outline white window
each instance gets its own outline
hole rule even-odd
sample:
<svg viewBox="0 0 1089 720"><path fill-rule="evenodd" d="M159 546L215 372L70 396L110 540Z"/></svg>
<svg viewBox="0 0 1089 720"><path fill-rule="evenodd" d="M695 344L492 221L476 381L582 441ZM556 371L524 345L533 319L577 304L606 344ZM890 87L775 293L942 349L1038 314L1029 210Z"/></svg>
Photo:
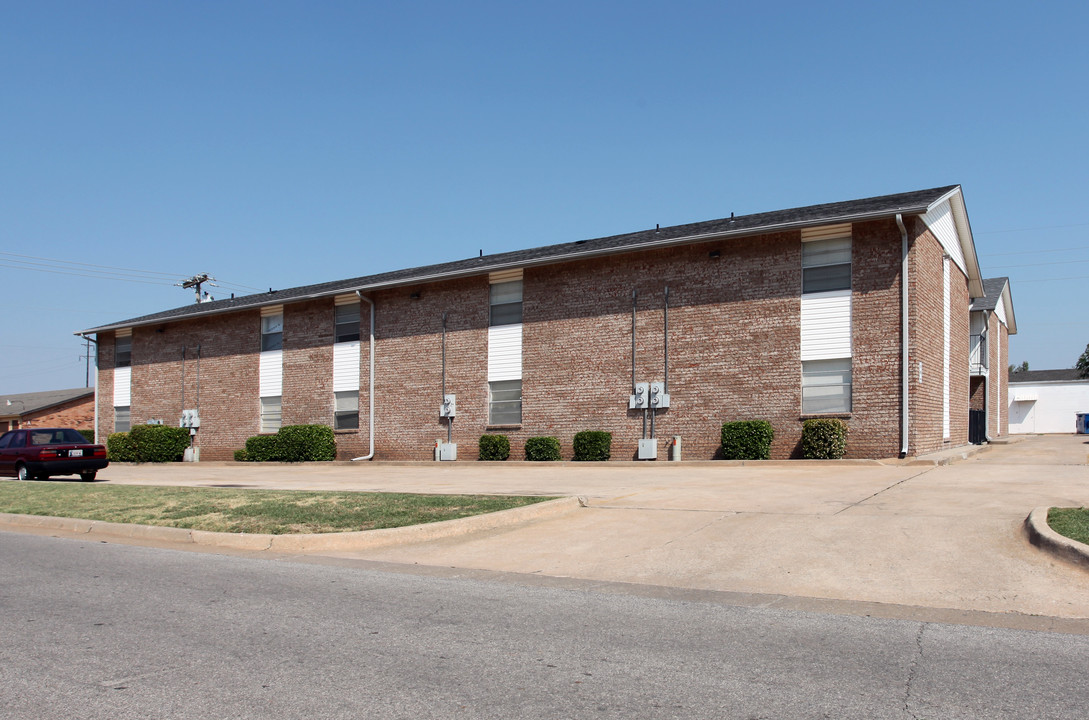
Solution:
<svg viewBox="0 0 1089 720"><path fill-rule="evenodd" d="M118 336L115 340L115 367L127 367L131 366L132 335L126 336Z"/></svg>
<svg viewBox="0 0 1089 720"><path fill-rule="evenodd" d="M260 433L275 433L281 428L282 415L281 396L260 397Z"/></svg>
<svg viewBox="0 0 1089 720"><path fill-rule="evenodd" d="M262 327L261 350L264 351L282 350L283 318L282 314L270 315L261 318Z"/></svg>
<svg viewBox="0 0 1089 720"><path fill-rule="evenodd" d="M803 361L802 366L802 414L846 413L851 411L851 358Z"/></svg>
<svg viewBox="0 0 1089 720"><path fill-rule="evenodd" d="M356 341L360 340L360 303L355 303L335 305L335 343Z"/></svg>
<svg viewBox="0 0 1089 720"><path fill-rule="evenodd" d="M523 284L521 279L513 281L490 283L490 305L491 309L490 326L518 324L522 323Z"/></svg>
<svg viewBox="0 0 1089 720"><path fill-rule="evenodd" d="M489 383L490 398L489 407L489 425L514 425L521 424L522 418L522 380L514 380L494 381Z"/></svg>
<svg viewBox="0 0 1089 720"><path fill-rule="evenodd" d="M334 428L338 430L359 429L359 391L353 391L334 392L335 399Z"/></svg>
<svg viewBox="0 0 1089 720"><path fill-rule="evenodd" d="M851 286L851 237L841 237L822 240L807 241L802 244L803 283L803 293L812 293L839 290L849 290Z"/></svg>
<svg viewBox="0 0 1089 720"><path fill-rule="evenodd" d="M130 406L117 406L114 408L115 416L114 432L128 432L131 428L131 421Z"/></svg>

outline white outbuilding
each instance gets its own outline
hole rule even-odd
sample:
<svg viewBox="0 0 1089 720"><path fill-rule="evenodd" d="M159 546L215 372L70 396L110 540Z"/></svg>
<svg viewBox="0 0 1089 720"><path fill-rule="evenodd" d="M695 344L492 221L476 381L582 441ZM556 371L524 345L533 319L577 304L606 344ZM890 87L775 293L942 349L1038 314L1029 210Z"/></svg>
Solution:
<svg viewBox="0 0 1089 720"><path fill-rule="evenodd" d="M1061 370L1022 371L1009 374L1008 388L1009 408L1009 433L1014 434L1055 433L1076 433L1077 415L1089 413L1089 378L1082 378L1076 369Z"/></svg>

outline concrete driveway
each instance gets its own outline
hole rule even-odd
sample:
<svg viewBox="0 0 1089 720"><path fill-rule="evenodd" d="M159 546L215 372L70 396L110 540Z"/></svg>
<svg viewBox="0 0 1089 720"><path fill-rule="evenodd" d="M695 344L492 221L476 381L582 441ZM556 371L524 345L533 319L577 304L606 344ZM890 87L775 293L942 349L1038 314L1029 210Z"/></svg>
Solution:
<svg viewBox="0 0 1089 720"><path fill-rule="evenodd" d="M1030 546L1020 528L1029 511L1040 505L1078 506L1089 504L1089 445L1085 436L1029 436L1016 443L992 446L966 460L945 466L866 463L642 464L335 464L316 466L207 464L164 466L112 466L100 476L111 483L214 485L319 489L581 495L588 505L567 515L473 535L380 549L326 553L335 557L675 587L1089 619L1089 573Z"/></svg>

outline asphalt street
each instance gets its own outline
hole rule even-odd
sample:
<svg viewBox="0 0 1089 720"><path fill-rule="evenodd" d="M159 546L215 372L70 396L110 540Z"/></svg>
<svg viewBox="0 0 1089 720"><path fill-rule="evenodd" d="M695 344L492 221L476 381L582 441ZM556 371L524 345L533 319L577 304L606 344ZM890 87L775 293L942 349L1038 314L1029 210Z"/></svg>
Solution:
<svg viewBox="0 0 1089 720"><path fill-rule="evenodd" d="M575 579L563 588L261 558L241 557L2 532L0 547L0 715L11 720L194 718L829 718L1084 718L1088 699L1089 636L790 611L719 603L694 595L659 599Z"/></svg>

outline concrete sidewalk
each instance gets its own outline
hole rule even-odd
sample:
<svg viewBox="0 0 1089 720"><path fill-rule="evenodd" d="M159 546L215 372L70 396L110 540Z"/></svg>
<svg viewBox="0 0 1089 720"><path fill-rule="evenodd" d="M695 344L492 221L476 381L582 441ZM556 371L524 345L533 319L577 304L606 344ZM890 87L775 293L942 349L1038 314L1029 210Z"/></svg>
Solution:
<svg viewBox="0 0 1089 720"><path fill-rule="evenodd" d="M112 466L99 476L110 483L424 492L577 495L586 498L587 507L559 516L463 536L377 548L321 552L329 557L520 573L694 589L795 596L1071 618L1089 618L1089 573L1029 545L1021 528L1026 515L1039 505L1078 506L1089 504L1089 447L1084 436L1032 436L1014 444L994 445L965 459L961 450L915 463L683 463L531 464L527 463L265 465L199 464L166 466Z"/></svg>

